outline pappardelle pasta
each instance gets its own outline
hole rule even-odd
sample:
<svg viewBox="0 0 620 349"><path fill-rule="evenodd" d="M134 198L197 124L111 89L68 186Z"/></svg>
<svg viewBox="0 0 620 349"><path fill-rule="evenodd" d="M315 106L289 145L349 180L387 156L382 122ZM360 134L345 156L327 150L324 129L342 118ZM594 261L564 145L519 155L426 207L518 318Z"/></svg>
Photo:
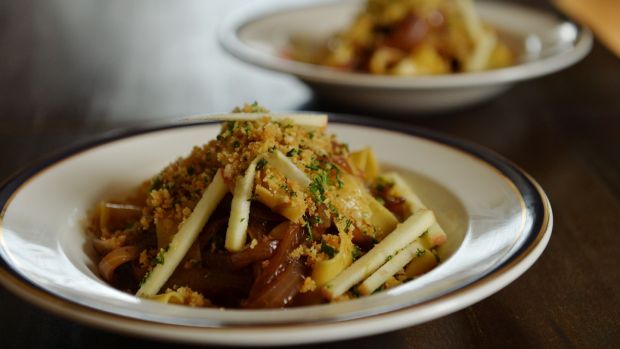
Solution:
<svg viewBox="0 0 620 349"><path fill-rule="evenodd" d="M366 295L401 284L434 268L439 261L435 248L446 241L446 235L431 212L397 173L382 173L372 150L368 148L353 152L326 131L327 119L325 115L274 115L253 103L237 109L235 113L209 117L223 121L218 137L202 146L196 146L188 156L177 159L123 200L100 202L91 214L87 229L100 256L98 265L101 277L116 288L158 301L193 306L243 308L275 308L336 302Z"/></svg>
<svg viewBox="0 0 620 349"><path fill-rule="evenodd" d="M368 0L365 6L346 29L333 35L322 45L316 45L298 38L291 40L291 48L285 52L285 56L301 61L327 66L341 70L363 72L382 75L413 76L482 71L513 65L514 54L493 28L481 21L472 0Z"/></svg>

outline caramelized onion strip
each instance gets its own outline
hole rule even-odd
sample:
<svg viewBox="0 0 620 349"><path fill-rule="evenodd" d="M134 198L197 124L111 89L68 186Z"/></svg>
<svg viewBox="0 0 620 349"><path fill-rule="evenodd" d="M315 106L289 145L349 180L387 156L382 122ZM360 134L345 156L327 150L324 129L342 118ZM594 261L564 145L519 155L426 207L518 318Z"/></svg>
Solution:
<svg viewBox="0 0 620 349"><path fill-rule="evenodd" d="M272 283L268 285L258 293L250 297L245 304L245 307L250 308L280 308L290 304L301 288L304 278L303 267L299 261L292 261L284 270Z"/></svg>
<svg viewBox="0 0 620 349"><path fill-rule="evenodd" d="M273 229L279 233L283 235L272 258L270 258L267 267L261 270L260 274L256 279L250 293L251 296L258 293L276 278L279 274L283 272L289 261L288 254L299 245L302 239L302 229L300 225L290 222L285 222Z"/></svg>
<svg viewBox="0 0 620 349"><path fill-rule="evenodd" d="M195 268L185 269L181 267L176 270L164 286L164 288L171 288L175 286L183 286L188 287L195 291L199 292L207 297L222 295L236 295L243 296L247 295L248 289L251 284L251 277L247 274L212 270L208 270L205 268Z"/></svg>
<svg viewBox="0 0 620 349"><path fill-rule="evenodd" d="M94 249L101 255L107 254L111 251L116 249L120 247L124 244L125 240L125 236L120 234L109 238L92 238Z"/></svg>
<svg viewBox="0 0 620 349"><path fill-rule="evenodd" d="M113 250L103 257L99 263L98 268L101 274L104 279L110 282L114 275L114 271L120 266L128 262L135 260L139 257L140 253L140 249L136 246L131 245L117 248Z"/></svg>
<svg viewBox="0 0 620 349"><path fill-rule="evenodd" d="M245 267L253 263L262 261L267 259L271 257L274 253L278 245L278 240L267 240L258 243L253 247L245 247L242 251L235 253L231 255L231 262L234 269L240 269Z"/></svg>

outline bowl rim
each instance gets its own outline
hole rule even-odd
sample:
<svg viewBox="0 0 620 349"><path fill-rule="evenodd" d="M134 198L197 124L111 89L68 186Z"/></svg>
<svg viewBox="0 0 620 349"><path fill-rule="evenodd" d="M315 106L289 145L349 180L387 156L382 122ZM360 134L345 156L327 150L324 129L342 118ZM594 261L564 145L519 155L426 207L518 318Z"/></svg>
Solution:
<svg viewBox="0 0 620 349"><path fill-rule="evenodd" d="M426 311L426 315L414 320L409 320L408 325L424 322L463 308L492 294L507 285L527 270L542 253L551 235L553 216L548 198L538 183L520 168L497 153L473 143L414 126L346 115L330 114L330 120L339 124L364 126L387 130L425 139L447 146L488 164L505 176L516 186L534 215L532 228L524 244L502 263L468 284L423 302L377 314L323 323L302 322L286 323L271 323L251 325L228 325L221 327L206 327L166 323L133 318L92 308L63 298L33 283L14 270L4 259L0 257L0 283L15 294L38 306L58 315L99 327L119 332L147 337L195 343L244 344L248 345L265 344L290 344L299 342L294 335L277 339L266 337L257 342L251 341L251 336L266 330L283 334L294 329L308 332L319 331L326 326L337 324L352 327L369 319L382 326L376 326L374 334L399 328L397 324L382 321L405 316L413 310ZM215 122L195 122L182 124L166 122L162 124L123 130L114 130L66 148L35 162L6 179L0 186L0 234L2 229L2 219L14 195L29 179L53 165L72 156L96 147L134 136L170 129L206 125ZM333 334L320 337L307 338L304 342L314 342L348 338L361 335ZM229 338L232 333L240 331L248 336ZM373 334L372 330L362 335ZM445 302L452 303L447 308Z"/></svg>
<svg viewBox="0 0 620 349"><path fill-rule="evenodd" d="M243 62L276 72L291 74L304 81L319 84L364 88L377 88L395 90L411 90L442 89L502 84L526 80L553 73L571 66L584 58L591 50L593 43L593 35L589 28L567 21L560 21L554 14L519 4L508 2L490 2L497 6L503 7L508 11L518 11L524 14L528 12L543 15L560 23L568 23L577 28L578 34L572 46L552 55L507 67L479 72L412 77L400 77L341 71L327 67L297 61L276 56L249 46L243 42L238 33L247 25L270 16L312 7L327 7L344 4L357 4L361 0L304 0L284 3L277 0L263 0L241 6L223 19L218 28L218 40L225 51ZM477 6L484 6L485 2L481 1Z"/></svg>

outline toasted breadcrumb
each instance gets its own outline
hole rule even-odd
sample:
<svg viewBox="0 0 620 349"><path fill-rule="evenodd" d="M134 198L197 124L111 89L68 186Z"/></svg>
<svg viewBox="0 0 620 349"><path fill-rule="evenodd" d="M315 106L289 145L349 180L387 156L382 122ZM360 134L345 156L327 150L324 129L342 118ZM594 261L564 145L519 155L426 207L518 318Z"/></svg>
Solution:
<svg viewBox="0 0 620 349"><path fill-rule="evenodd" d="M316 284L314 280L310 277L306 277L304 280L304 282L300 290L300 293L304 293L314 291L316 288Z"/></svg>
<svg viewBox="0 0 620 349"><path fill-rule="evenodd" d="M150 257L148 254L147 250L146 249L140 252L139 261L141 267L145 268L149 266L150 262Z"/></svg>
<svg viewBox="0 0 620 349"><path fill-rule="evenodd" d="M235 178L243 173L251 161L259 155L276 150L286 154L304 171L311 172L306 167L316 162L318 157L333 153L335 138L317 128L297 125L289 120L274 121L266 117L255 121L231 121L222 123L222 129L216 140L211 141L203 146L193 148L189 156L177 159L151 180L147 188L148 192L147 206L140 223L144 230L164 219L171 219L177 222L181 222L188 217L218 168L223 168L223 176L227 184L232 188ZM265 171L259 171L266 180L267 188L286 200L283 204L301 208L308 206L308 213L313 214L315 206L307 203L313 200L304 193L307 189L292 181L284 182L285 178L278 174L271 174L276 181L270 181L270 177L265 177Z"/></svg>
<svg viewBox="0 0 620 349"><path fill-rule="evenodd" d="M189 156L177 159L142 186L142 214L131 223L135 228L124 228L132 234L142 234L140 240L124 231L114 232L114 236L134 243L141 240L147 248L140 252L137 262L146 272L164 261L155 259L161 249L169 244L174 235L192 213L219 168L226 185L232 190L237 179L243 176L251 162L259 155L264 163L257 162L252 195L248 200L267 207L297 225L298 235L303 237L298 246L289 253L288 257L302 263L306 272L311 270L317 262L333 258L340 247L339 231L346 230L350 237L360 236L374 238L376 229L369 221L369 194L367 183L361 182L351 169L347 146L338 142L321 128L298 125L289 120L273 120L266 117L255 121L225 121L217 138L200 147L194 147ZM213 267L204 259L222 248L222 228L207 240L195 242L194 248L187 253L180 265L187 269ZM285 156L308 178L302 184L287 177L268 161L265 155L276 151ZM169 292L174 292L174 301L195 307L212 306L211 301L188 287L175 287ZM318 288L313 278L307 275L299 287L301 293L313 292ZM248 248L255 249L263 236L250 234ZM334 300L341 301L359 297L353 289ZM268 267L272 258L254 260L254 267ZM392 287L403 282L398 276L389 279L383 287ZM265 223L265 230L272 229L269 224L279 221ZM333 222L339 222L346 227L336 226Z"/></svg>
<svg viewBox="0 0 620 349"><path fill-rule="evenodd" d="M188 287L179 287L175 290L167 289L166 292L176 292L183 297L183 304L193 307L204 307L213 306L209 299L206 299L202 294L195 291Z"/></svg>

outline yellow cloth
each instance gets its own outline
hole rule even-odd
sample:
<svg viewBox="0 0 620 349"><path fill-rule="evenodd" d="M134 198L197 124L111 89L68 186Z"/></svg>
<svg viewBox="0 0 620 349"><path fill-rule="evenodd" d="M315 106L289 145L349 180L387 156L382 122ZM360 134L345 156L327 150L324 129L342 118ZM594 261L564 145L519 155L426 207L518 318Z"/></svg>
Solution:
<svg viewBox="0 0 620 349"><path fill-rule="evenodd" d="M553 0L556 6L566 14L578 21L590 27L594 32L598 38L603 43L620 58L620 0Z"/></svg>

